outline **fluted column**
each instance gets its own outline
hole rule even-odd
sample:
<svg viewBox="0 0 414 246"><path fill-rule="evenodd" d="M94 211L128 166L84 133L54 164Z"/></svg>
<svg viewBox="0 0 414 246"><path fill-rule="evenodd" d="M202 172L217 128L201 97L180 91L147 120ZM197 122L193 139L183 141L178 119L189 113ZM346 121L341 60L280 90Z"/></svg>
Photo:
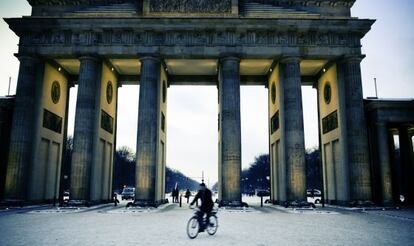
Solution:
<svg viewBox="0 0 414 246"><path fill-rule="evenodd" d="M414 202L414 169L413 165L414 165L412 158L412 153L413 151L411 139L409 138L408 127L407 125L403 125L398 128L399 135L400 153L401 166L402 176L402 189L401 193L405 198L405 203L410 203Z"/></svg>
<svg viewBox="0 0 414 246"><path fill-rule="evenodd" d="M90 190L91 168L94 161L94 157L95 147L97 144L95 140L99 125L99 108L102 64L101 60L91 56L80 57L80 69L78 85L78 91L76 108L73 149L71 171L71 176L70 199L73 200L90 201Z"/></svg>
<svg viewBox="0 0 414 246"><path fill-rule="evenodd" d="M363 101L361 74L360 63L362 58L357 56L353 57L347 57L338 63L338 78L343 84L345 99L345 115L347 143L348 153L348 162L350 173L350 180L351 200L356 201L366 201L372 199L371 190L371 177L369 159L369 150L366 124Z"/></svg>
<svg viewBox="0 0 414 246"><path fill-rule="evenodd" d="M27 56L19 56L20 64L16 93L16 97L12 124L8 162L5 187L5 200L25 200L27 187L29 169L32 163L34 132L35 119L36 108L38 103L37 98L42 86L42 79L44 67L44 63L35 57Z"/></svg>
<svg viewBox="0 0 414 246"><path fill-rule="evenodd" d="M391 169L389 147L389 134L387 126L385 122L378 122L376 125L376 138L378 155L379 159L378 160L378 164L380 171L381 182L382 202L384 204L389 204L393 202L392 183Z"/></svg>
<svg viewBox="0 0 414 246"><path fill-rule="evenodd" d="M283 98L281 102L283 108L284 114L281 116L283 121L283 138L285 154L287 189L287 201L293 201L298 200L303 202L306 198L306 180L305 157L304 131L301 86L300 63L300 59L295 57L287 58L280 61L280 79Z"/></svg>
<svg viewBox="0 0 414 246"><path fill-rule="evenodd" d="M220 144L219 149L221 163L219 164L221 179L221 199L223 204L240 205L241 201L240 181L241 169L241 134L240 111L240 59L235 57L226 57L221 59L220 60L219 93L220 129Z"/></svg>
<svg viewBox="0 0 414 246"><path fill-rule="evenodd" d="M142 57L141 62L140 89L139 100L138 125L137 136L137 143L136 178L136 192L135 201L141 203L146 203L150 205L156 202L155 192L156 182L157 149L158 133L158 112L159 108L158 99L161 62L158 58L152 57Z"/></svg>

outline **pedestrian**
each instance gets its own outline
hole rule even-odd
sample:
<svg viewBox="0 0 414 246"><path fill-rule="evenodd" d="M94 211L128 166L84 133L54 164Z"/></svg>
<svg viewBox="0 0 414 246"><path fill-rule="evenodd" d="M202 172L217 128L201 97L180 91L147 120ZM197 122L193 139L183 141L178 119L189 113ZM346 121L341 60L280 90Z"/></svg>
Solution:
<svg viewBox="0 0 414 246"><path fill-rule="evenodd" d="M174 187L171 193L172 201L172 203L175 203L175 194L176 190Z"/></svg>
<svg viewBox="0 0 414 246"><path fill-rule="evenodd" d="M187 189L185 195L186 200L187 198L187 205L189 203L189 199L191 195L191 193L189 189Z"/></svg>
<svg viewBox="0 0 414 246"><path fill-rule="evenodd" d="M117 206L119 202L118 198L117 200L117 195L114 191L113 196L113 198L114 206Z"/></svg>
<svg viewBox="0 0 414 246"><path fill-rule="evenodd" d="M174 200L175 198L175 203L176 203L180 202L178 200L179 196L179 192L178 185L175 189L175 193Z"/></svg>

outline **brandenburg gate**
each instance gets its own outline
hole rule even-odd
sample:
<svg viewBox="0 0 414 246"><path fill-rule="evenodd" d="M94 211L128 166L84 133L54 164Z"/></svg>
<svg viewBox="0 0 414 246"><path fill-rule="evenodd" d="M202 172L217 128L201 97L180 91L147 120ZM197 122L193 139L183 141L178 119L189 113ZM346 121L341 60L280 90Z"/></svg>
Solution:
<svg viewBox="0 0 414 246"><path fill-rule="evenodd" d="M219 198L224 205L241 205L240 181L242 148L241 143L240 86L249 85L268 87L269 136L271 199L276 203L306 200L305 152L301 85L313 86L318 92L318 105L325 186L325 199L339 203L372 200L369 148L363 101L360 61L365 57L361 52L361 40L371 27L373 20L351 17L350 9L356 0L88 0L28 0L32 8L31 16L4 19L20 39L17 56L20 64L5 186L5 200L36 202L55 200L58 196L62 157L67 131L69 90L74 84L78 84L70 188L70 199L75 202L103 202L111 199L117 112L118 88L125 84L140 84L139 99L136 174L136 204L156 205L164 200L167 135L166 131L168 87L179 85L209 85L217 87L218 99Z"/></svg>

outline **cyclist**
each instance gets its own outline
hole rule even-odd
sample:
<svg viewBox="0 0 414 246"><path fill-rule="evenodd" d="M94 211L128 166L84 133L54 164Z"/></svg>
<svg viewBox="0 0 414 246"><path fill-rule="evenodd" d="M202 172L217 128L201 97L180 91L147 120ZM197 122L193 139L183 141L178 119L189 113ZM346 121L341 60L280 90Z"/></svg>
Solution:
<svg viewBox="0 0 414 246"><path fill-rule="evenodd" d="M214 206L214 203L212 199L212 192L208 189L204 183L200 183L200 188L198 192L193 200L190 204L190 208L199 198L201 201L201 207L200 205L199 210L197 213L197 219L200 226L199 232L200 231L201 232L205 230L205 226L203 222L203 217L205 213L207 217L207 222L209 221L210 215L212 210Z"/></svg>

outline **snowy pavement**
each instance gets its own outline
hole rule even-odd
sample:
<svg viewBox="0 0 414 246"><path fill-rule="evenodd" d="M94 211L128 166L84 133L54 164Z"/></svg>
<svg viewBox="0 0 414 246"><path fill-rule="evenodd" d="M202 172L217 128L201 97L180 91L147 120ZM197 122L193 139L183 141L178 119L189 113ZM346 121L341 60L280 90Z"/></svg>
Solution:
<svg viewBox="0 0 414 246"><path fill-rule="evenodd" d="M0 245L125 245L227 245L405 245L414 245L414 210L384 210L356 211L334 208L319 208L315 210L301 209L286 209L282 207L266 205L261 209L258 198L249 198L249 204L253 206L246 210L222 209L218 212L219 227L216 235L210 236L205 233L199 234L197 238L192 240L187 237L185 229L187 221L192 215L193 211L185 204L181 208L176 204L167 204L158 209L125 209L126 202L122 202L117 208L112 205L102 205L89 208L73 209L58 209L46 206L36 206L28 208L18 209L0 210Z"/></svg>

